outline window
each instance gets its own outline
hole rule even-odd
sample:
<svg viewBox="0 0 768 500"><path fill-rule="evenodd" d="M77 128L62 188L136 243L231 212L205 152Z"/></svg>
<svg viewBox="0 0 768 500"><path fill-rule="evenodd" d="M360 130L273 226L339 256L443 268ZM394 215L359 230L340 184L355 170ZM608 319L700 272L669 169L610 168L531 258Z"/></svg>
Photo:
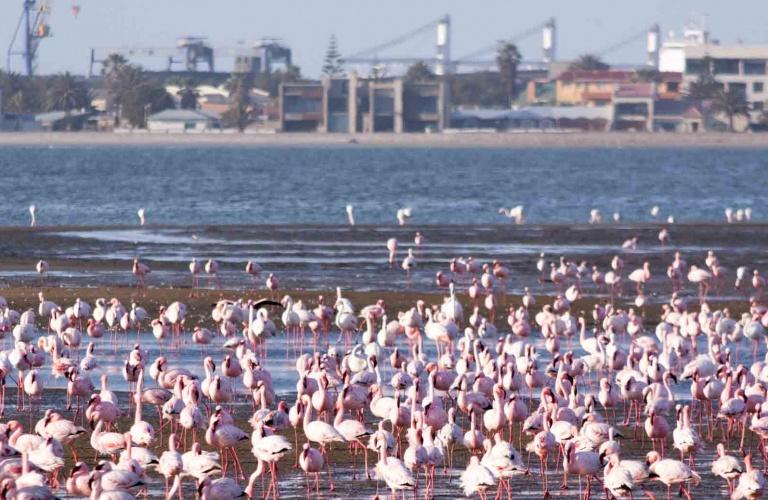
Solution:
<svg viewBox="0 0 768 500"><path fill-rule="evenodd" d="M737 92L745 95L746 93L746 83L737 83L733 82L728 84L728 91L731 92Z"/></svg>
<svg viewBox="0 0 768 500"><path fill-rule="evenodd" d="M739 74L739 59L715 59L714 62L714 74Z"/></svg>
<svg viewBox="0 0 768 500"><path fill-rule="evenodd" d="M764 83L762 82L753 82L752 87L752 91L755 93L762 93L764 90Z"/></svg>
<svg viewBox="0 0 768 500"><path fill-rule="evenodd" d="M686 59L686 73L694 75L704 73L706 69L704 62L704 60L700 59Z"/></svg>
<svg viewBox="0 0 768 500"><path fill-rule="evenodd" d="M672 92L674 93L679 91L679 83L677 82L668 82L666 86L668 92Z"/></svg>
<svg viewBox="0 0 768 500"><path fill-rule="evenodd" d="M764 102L762 101L757 101L750 104L753 111L763 112L764 108Z"/></svg>
<svg viewBox="0 0 768 500"><path fill-rule="evenodd" d="M744 74L751 75L761 75L766 74L766 60L744 60Z"/></svg>

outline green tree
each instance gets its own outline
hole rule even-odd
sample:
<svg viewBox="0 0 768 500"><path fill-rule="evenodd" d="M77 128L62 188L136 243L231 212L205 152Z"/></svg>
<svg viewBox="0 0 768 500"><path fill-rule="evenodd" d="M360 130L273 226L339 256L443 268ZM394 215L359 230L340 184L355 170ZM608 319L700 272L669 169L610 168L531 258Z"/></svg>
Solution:
<svg viewBox="0 0 768 500"><path fill-rule="evenodd" d="M707 57L701 60L701 69L698 74L697 79L691 82L688 87L687 96L698 104L702 104L713 99L722 89L722 85L715 78L711 70L711 58Z"/></svg>
<svg viewBox="0 0 768 500"><path fill-rule="evenodd" d="M180 88L177 92L177 96L179 99L179 107L182 109L189 109L193 110L197 109L199 95L197 91L197 85L194 79L189 77L185 77L172 83Z"/></svg>
<svg viewBox="0 0 768 500"><path fill-rule="evenodd" d="M102 63L102 75L108 78L114 77L120 70L124 66L128 64L128 60L122 55L117 53L111 53L106 57Z"/></svg>
<svg viewBox="0 0 768 500"><path fill-rule="evenodd" d="M737 89L724 90L719 88L711 100L712 110L716 113L721 113L725 114L728 120L728 131L734 131L734 120L736 116L742 116L749 117L749 105L746 98L745 92Z"/></svg>
<svg viewBox="0 0 768 500"><path fill-rule="evenodd" d="M4 72L0 71L0 89L2 92L2 110L6 112L17 113L33 113L41 111L44 107L44 99L43 90L45 86L40 78L33 78L14 72Z"/></svg>
<svg viewBox="0 0 768 500"><path fill-rule="evenodd" d="M270 96L275 97L278 95L280 84L285 83L293 82L301 79L301 72L299 67L291 65L283 70L279 70L268 73L261 73L254 76L252 86L269 92Z"/></svg>
<svg viewBox="0 0 768 500"><path fill-rule="evenodd" d="M611 69L609 65L601 60L599 56L592 54L581 54L568 68L572 70L606 70Z"/></svg>
<svg viewBox="0 0 768 500"><path fill-rule="evenodd" d="M516 98L516 83L518 71L518 66L522 59L522 57L516 45L510 42L500 42L499 46L497 50L496 60L500 76L503 83L508 103L511 105Z"/></svg>
<svg viewBox="0 0 768 500"><path fill-rule="evenodd" d="M250 94L253 87L253 76L248 73L234 73L226 83L225 86L229 93L230 103L230 107L222 117L226 126L234 126L242 133L253 118L253 111Z"/></svg>
<svg viewBox="0 0 768 500"><path fill-rule="evenodd" d="M706 57L701 61L700 70L696 79L689 84L685 94L688 99L699 108L704 116L705 127L710 123L713 112L716 112L713 102L716 97L723 92L723 85L716 80L711 70L711 58Z"/></svg>
<svg viewBox="0 0 768 500"><path fill-rule="evenodd" d="M493 107L507 108L509 104L499 72L484 71L480 72L453 75L449 81L451 98L454 105L461 106L470 106Z"/></svg>
<svg viewBox="0 0 768 500"><path fill-rule="evenodd" d="M426 63L422 61L418 61L410 66L405 74L404 79L407 82L411 82L430 81L436 78L434 74Z"/></svg>
<svg viewBox="0 0 768 500"><path fill-rule="evenodd" d="M331 78L344 76L345 72L344 69L344 63L339 50L336 35L331 35L324 59L324 63L322 67L322 74Z"/></svg>
<svg viewBox="0 0 768 500"><path fill-rule="evenodd" d="M90 108L91 97L89 88L84 82L78 80L68 72L55 76L50 83L46 97L46 108L49 110L62 110L68 113L75 109Z"/></svg>
<svg viewBox="0 0 768 500"><path fill-rule="evenodd" d="M129 93L134 93L136 89L146 83L146 78L143 71L140 67L129 64L126 58L119 54L114 53L107 56L103 63L102 71L105 81L108 99L107 100L107 108L115 111L115 125L119 127L122 116L124 101Z"/></svg>
<svg viewBox="0 0 768 500"><path fill-rule="evenodd" d="M174 108L174 101L172 96L166 91L164 86L154 82L144 81L131 90L122 95L122 115L134 127L142 128L146 127L146 120L150 115L166 109Z"/></svg>
<svg viewBox="0 0 768 500"><path fill-rule="evenodd" d="M659 83L662 81L661 74L656 68L642 68L637 70L636 75L636 79L641 82L648 82Z"/></svg>

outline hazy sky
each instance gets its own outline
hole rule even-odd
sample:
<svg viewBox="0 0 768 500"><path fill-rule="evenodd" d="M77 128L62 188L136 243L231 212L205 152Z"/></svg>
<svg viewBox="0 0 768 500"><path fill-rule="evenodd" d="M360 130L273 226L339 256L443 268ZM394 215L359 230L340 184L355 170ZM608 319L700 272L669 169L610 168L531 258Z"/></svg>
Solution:
<svg viewBox="0 0 768 500"><path fill-rule="evenodd" d="M655 22L660 23L664 37L671 30L678 30L692 17L705 15L711 34L723 42L768 43L768 0L654 0L640 1L618 0L558 0L526 2L510 0L399 0L378 1L362 0L214 0L52 0L51 26L54 37L43 41L39 52L38 73L50 73L68 70L79 73L87 72L90 47L152 46L173 47L177 36L204 35L214 47L236 47L239 42L249 44L264 36L280 37L293 48L295 62L307 76L317 76L329 36L336 33L343 54L350 54L385 41L448 13L452 18L452 53L458 57L530 28L554 16L558 24L559 57L565 59L586 52L597 52L645 29ZM22 0L0 0L0 42L5 52L20 12ZM433 56L436 35L431 32L401 47L390 50L380 56ZM605 56L606 60L621 63L644 62L645 40L641 38ZM538 59L541 53L539 33L519 43L524 59ZM145 66L160 69L166 63L159 59L139 61ZM231 62L222 59L217 69L230 70ZM72 5L81 5L81 11L77 20L72 14ZM22 62L16 57L11 67L20 71Z"/></svg>

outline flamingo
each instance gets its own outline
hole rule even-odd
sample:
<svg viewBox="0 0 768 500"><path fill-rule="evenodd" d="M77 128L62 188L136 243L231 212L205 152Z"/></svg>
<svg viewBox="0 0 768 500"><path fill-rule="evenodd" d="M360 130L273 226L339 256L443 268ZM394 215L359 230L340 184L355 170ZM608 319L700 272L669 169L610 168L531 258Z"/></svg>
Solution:
<svg viewBox="0 0 768 500"><path fill-rule="evenodd" d="M140 288L146 288L145 279L147 274L151 272L150 268L145 263L140 262L137 256L133 261L132 271L133 275L137 278L138 282L137 287Z"/></svg>

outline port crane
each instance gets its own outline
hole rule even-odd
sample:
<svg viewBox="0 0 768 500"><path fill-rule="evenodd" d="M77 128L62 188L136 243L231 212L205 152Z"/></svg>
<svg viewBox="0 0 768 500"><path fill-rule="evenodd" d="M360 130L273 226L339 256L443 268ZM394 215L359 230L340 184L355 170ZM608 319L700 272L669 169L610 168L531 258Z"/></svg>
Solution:
<svg viewBox="0 0 768 500"><path fill-rule="evenodd" d="M8 71L11 71L11 62L12 56L22 56L25 74L30 77L34 71L39 45L42 40L51 36L49 21L50 11L50 5L49 1L23 0L21 14L8 49L6 65Z"/></svg>
<svg viewBox="0 0 768 500"><path fill-rule="evenodd" d="M352 65L363 64L378 67L389 65L408 65L418 62L423 62L432 66L438 76L456 71L460 67L493 67L496 63L494 57L486 57L496 51L498 41L455 59L451 58L451 19L449 15L445 15L416 28L377 45L358 51L344 58L345 62ZM505 41L518 42L541 32L543 36L542 43L544 64L555 59L556 25L554 19L548 19L542 23L538 23L520 32L505 38ZM434 56L424 57L381 57L381 53L415 39L432 31L436 31L436 51ZM521 66L542 67L542 62L530 62Z"/></svg>

